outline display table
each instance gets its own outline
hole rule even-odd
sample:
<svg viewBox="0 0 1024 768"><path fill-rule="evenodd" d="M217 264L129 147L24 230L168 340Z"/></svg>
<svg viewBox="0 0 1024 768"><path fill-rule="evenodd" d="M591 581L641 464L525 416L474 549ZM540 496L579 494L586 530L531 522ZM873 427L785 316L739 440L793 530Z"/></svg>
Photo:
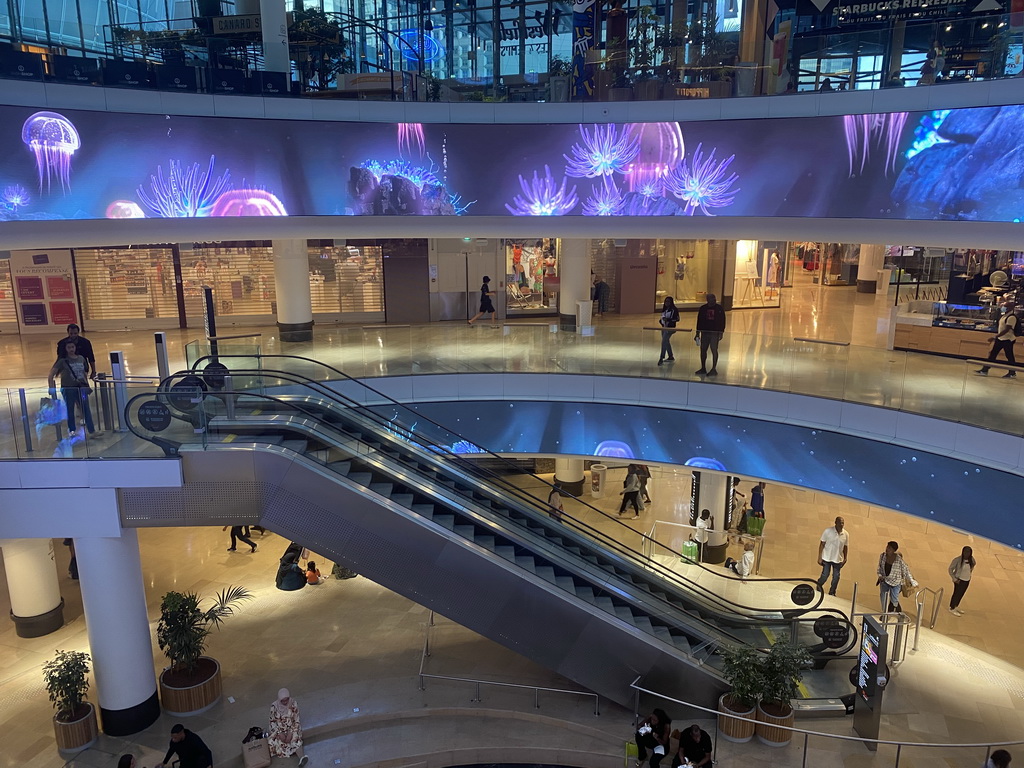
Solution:
<svg viewBox="0 0 1024 768"><path fill-rule="evenodd" d="M962 305L947 305L941 302L915 300L906 303L896 312L892 348L899 350L916 351L965 358L987 357L991 346L990 338L994 335L994 322L982 316L991 309L979 306L974 313Z"/></svg>

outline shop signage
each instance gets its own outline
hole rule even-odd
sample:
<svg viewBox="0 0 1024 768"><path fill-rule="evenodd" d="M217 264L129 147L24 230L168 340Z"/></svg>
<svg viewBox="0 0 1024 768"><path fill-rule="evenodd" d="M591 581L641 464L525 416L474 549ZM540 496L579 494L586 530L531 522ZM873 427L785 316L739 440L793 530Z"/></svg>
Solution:
<svg viewBox="0 0 1024 768"><path fill-rule="evenodd" d="M10 262L18 318L22 333L64 333L66 325L80 322L73 273L71 252L67 250L48 250L44 251L15 251L11 253Z"/></svg>
<svg viewBox="0 0 1024 768"><path fill-rule="evenodd" d="M163 403L157 400L151 400L140 405L137 414L137 420L140 426L152 432L159 432L164 430L170 425L171 419L171 415L167 406Z"/></svg>
<svg viewBox="0 0 1024 768"><path fill-rule="evenodd" d="M1000 12L1003 6L996 0L984 0L973 7L964 5L963 0L878 0L870 2L850 2L846 0L835 0L834 4L830 3L821 9L823 13L831 13L835 24L839 26L873 20L884 20L915 19L933 17L954 17L967 15L974 12L985 13ZM831 11L827 6L832 4Z"/></svg>
<svg viewBox="0 0 1024 768"><path fill-rule="evenodd" d="M511 57L518 56L521 49L525 48L526 53L547 53L549 47L547 42L541 43L531 43L524 46L520 45L503 45L500 47L501 57Z"/></svg>
<svg viewBox="0 0 1024 768"><path fill-rule="evenodd" d="M236 15L230 16L212 17L214 35L229 35L261 31L261 17L257 14L251 15Z"/></svg>
<svg viewBox="0 0 1024 768"><path fill-rule="evenodd" d="M807 584L801 584L794 587L791 593L791 598L794 604L802 606L810 603L814 599L815 589Z"/></svg>
<svg viewBox="0 0 1024 768"><path fill-rule="evenodd" d="M547 21L534 24L530 24L522 20L512 20L510 21L501 23L500 32L500 37L501 41L508 41L512 40L523 41L530 39L542 39L547 37L551 31L551 25Z"/></svg>
<svg viewBox="0 0 1024 768"><path fill-rule="evenodd" d="M677 98L710 98L711 96L709 87L677 86L675 88L675 93Z"/></svg>
<svg viewBox="0 0 1024 768"><path fill-rule="evenodd" d="M877 739L879 735L883 693L888 679L887 656L888 635L880 623L871 616L864 616L861 634L861 641L857 664L851 671L851 678L855 678L855 682L858 699L854 712L854 729L860 736L870 739ZM873 744L868 744L868 748L878 748Z"/></svg>

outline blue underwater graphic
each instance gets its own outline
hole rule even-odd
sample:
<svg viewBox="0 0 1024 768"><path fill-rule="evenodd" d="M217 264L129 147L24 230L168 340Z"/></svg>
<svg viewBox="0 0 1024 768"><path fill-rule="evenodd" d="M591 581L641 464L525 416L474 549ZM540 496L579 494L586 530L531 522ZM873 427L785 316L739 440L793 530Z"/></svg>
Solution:
<svg viewBox="0 0 1024 768"><path fill-rule="evenodd" d="M0 222L32 220L350 215L395 216L685 216L1017 221L1024 217L1024 138L1020 131L1024 107L1014 106L752 120L587 124L392 124L206 117L77 111L43 111L0 105L0 134L10 151L0 157Z"/></svg>

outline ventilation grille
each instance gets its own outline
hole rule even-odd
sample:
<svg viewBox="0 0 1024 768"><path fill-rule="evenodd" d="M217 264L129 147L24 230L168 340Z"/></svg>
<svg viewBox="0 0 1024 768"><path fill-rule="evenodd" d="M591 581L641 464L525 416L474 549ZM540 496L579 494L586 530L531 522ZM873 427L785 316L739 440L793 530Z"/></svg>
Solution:
<svg viewBox="0 0 1024 768"><path fill-rule="evenodd" d="M264 500L270 489L267 483L242 481L192 482L181 488L159 489L119 489L121 521L125 527L165 526L170 524L189 525L200 524L204 525L248 523L259 523L264 505Z"/></svg>

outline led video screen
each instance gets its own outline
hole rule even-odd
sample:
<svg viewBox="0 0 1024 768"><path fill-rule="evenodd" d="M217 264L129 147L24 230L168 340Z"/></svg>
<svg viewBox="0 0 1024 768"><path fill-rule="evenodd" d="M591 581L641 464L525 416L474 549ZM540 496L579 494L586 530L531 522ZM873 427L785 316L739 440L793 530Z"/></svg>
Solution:
<svg viewBox="0 0 1024 768"><path fill-rule="evenodd" d="M461 442L443 447L458 453L473 454L483 448L499 453L580 455L623 465L635 458L654 463L662 462L728 471L834 494L893 509L1021 548L1024 543L1018 512L1022 477L983 465L861 437L826 430L733 416L621 404L509 401L462 401L416 404L413 409L464 438ZM423 436L432 432L427 426L415 428ZM393 412L383 407L379 412L388 419Z"/></svg>
<svg viewBox="0 0 1024 768"><path fill-rule="evenodd" d="M198 117L0 107L0 221L165 217L363 215L610 216L694 216L801 217L1016 221L1024 208L1020 125L1023 106L864 115L671 123L587 124L383 124Z"/></svg>

